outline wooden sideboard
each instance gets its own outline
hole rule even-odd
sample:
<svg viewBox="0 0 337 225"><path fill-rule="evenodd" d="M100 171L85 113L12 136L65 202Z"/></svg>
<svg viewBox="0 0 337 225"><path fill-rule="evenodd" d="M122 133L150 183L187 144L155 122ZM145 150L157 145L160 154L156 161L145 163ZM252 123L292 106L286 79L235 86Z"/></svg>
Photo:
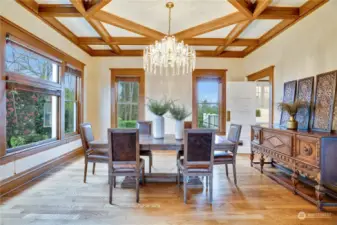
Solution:
<svg viewBox="0 0 337 225"><path fill-rule="evenodd" d="M320 209L325 206L337 206L337 135L333 134L320 132L298 131L287 130L275 127L259 126L252 126L251 131L251 166L258 165L259 170L293 191L293 193L301 196L315 204ZM259 162L254 162L255 154L260 154ZM265 164L271 164L271 167L264 167ZM270 162L266 162L266 157L270 158Z"/></svg>

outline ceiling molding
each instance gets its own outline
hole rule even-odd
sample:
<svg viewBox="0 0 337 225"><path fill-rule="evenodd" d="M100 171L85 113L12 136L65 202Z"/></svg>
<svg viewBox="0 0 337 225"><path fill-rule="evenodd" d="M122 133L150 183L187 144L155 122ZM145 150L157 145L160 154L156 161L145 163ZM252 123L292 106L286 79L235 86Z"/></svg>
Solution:
<svg viewBox="0 0 337 225"><path fill-rule="evenodd" d="M21 5L90 55L95 56L142 56L142 50L136 50L141 45L148 45L153 44L155 40L161 40L166 34L102 10L102 8L113 0L93 0L89 1L77 0L69 0L75 5L69 4L39 4L34 0L15 0ZM269 41L279 34L305 17L328 1L329 0L309 0L300 7L289 7L269 6L272 0L257 0L253 3L246 0L228 0L238 11L184 30L174 34L178 40L182 40L187 44L193 46L220 46L214 51L196 51L198 57L220 57L241 58L249 54ZM56 19L56 17L83 17L101 37L78 37L68 28ZM248 39L238 38L243 31L256 19L283 20L258 39ZM143 36L145 37L111 37L103 22ZM196 36L229 26L234 24L236 25L225 38L193 38ZM93 45L108 45L112 50L96 50L89 47ZM227 46L240 46L247 47L242 51L226 51ZM136 46L134 50L121 50L118 45L125 45Z"/></svg>
<svg viewBox="0 0 337 225"><path fill-rule="evenodd" d="M121 45L149 45L154 43L155 39L143 37L113 37L113 38L110 43L110 44ZM188 39L183 40L185 44L196 46L216 46L226 44L227 40L228 39L216 38L192 38ZM86 45L107 45L107 44L102 38L94 37L80 37L78 38L79 44ZM258 39L237 39L231 43L230 46L248 46L257 45L258 43Z"/></svg>

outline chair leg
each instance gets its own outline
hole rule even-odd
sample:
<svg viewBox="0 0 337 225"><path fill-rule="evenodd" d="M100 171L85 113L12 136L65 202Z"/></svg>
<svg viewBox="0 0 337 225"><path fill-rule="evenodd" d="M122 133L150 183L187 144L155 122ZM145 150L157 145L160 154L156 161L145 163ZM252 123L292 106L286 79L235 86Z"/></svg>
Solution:
<svg viewBox="0 0 337 225"><path fill-rule="evenodd" d="M139 176L140 175L136 176L136 202L139 203Z"/></svg>
<svg viewBox="0 0 337 225"><path fill-rule="evenodd" d="M183 175L184 177L184 185L183 183L184 187L184 203L187 204L187 184L188 176Z"/></svg>
<svg viewBox="0 0 337 225"><path fill-rule="evenodd" d="M145 183L145 165L142 169L142 185L146 184Z"/></svg>
<svg viewBox="0 0 337 225"><path fill-rule="evenodd" d="M84 174L84 183L86 183L87 171L88 163L87 159L85 159L85 163Z"/></svg>
<svg viewBox="0 0 337 225"><path fill-rule="evenodd" d="M178 166L177 175L177 179L178 187L180 190L180 170Z"/></svg>
<svg viewBox="0 0 337 225"><path fill-rule="evenodd" d="M113 179L113 187L116 188L116 176L114 176Z"/></svg>
<svg viewBox="0 0 337 225"><path fill-rule="evenodd" d="M213 175L210 175L209 180L210 189L209 194L209 198L210 204L212 204L213 198Z"/></svg>
<svg viewBox="0 0 337 225"><path fill-rule="evenodd" d="M152 156L152 152L151 155L149 157L149 173L151 173L151 169L153 164Z"/></svg>
<svg viewBox="0 0 337 225"><path fill-rule="evenodd" d="M209 178L210 177L206 176L206 189L208 189L209 183Z"/></svg>
<svg viewBox="0 0 337 225"><path fill-rule="evenodd" d="M234 181L235 185L237 185L237 181L236 172L236 164L237 163L233 162L233 171Z"/></svg>
<svg viewBox="0 0 337 225"><path fill-rule="evenodd" d="M92 174L94 175L95 174L95 170L96 164L94 161L93 166Z"/></svg>
<svg viewBox="0 0 337 225"><path fill-rule="evenodd" d="M225 164L226 170L226 176L228 177L229 176L228 173L228 164Z"/></svg>
<svg viewBox="0 0 337 225"><path fill-rule="evenodd" d="M110 190L109 191L109 203L112 204L112 199L113 189L113 185L115 184L110 183L109 186Z"/></svg>

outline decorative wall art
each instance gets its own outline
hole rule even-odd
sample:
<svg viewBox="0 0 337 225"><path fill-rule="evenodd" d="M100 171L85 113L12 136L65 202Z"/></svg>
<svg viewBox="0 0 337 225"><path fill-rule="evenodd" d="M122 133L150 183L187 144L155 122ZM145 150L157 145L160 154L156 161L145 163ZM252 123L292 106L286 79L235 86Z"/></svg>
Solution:
<svg viewBox="0 0 337 225"><path fill-rule="evenodd" d="M317 76L316 87L315 104L313 116L313 125L312 130L326 132L331 132L334 109L335 97L336 87L337 75L337 71L333 71L327 73L321 74Z"/></svg>
<svg viewBox="0 0 337 225"><path fill-rule="evenodd" d="M286 103L293 103L295 100L297 85L297 80L293 80L295 81L291 81L284 83L284 91L283 102ZM283 111L281 113L280 127L285 127L290 117L290 116L287 112Z"/></svg>
<svg viewBox="0 0 337 225"><path fill-rule="evenodd" d="M308 130L311 116L311 109L314 90L314 77L310 77L308 78L301 79L298 81L297 96L296 100L303 101L309 103L309 104L308 108L300 108L297 113L296 116L296 120L298 123L298 129L301 130Z"/></svg>

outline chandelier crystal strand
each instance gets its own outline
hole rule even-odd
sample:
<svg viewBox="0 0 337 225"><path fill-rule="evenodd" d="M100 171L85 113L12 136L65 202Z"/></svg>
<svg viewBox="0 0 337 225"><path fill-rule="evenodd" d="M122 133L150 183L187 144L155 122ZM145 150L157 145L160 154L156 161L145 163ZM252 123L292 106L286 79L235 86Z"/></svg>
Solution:
<svg viewBox="0 0 337 225"><path fill-rule="evenodd" d="M143 66L145 71L150 73L155 74L159 73L161 75L165 74L166 76L171 75L182 75L190 73L195 69L196 59L196 53L194 49L186 44L182 41L178 43L175 37L171 35L171 10L174 6L173 2L169 2L165 5L169 10L169 20L168 35L164 37L161 41L157 41L152 45L148 46L144 49L143 62Z"/></svg>

